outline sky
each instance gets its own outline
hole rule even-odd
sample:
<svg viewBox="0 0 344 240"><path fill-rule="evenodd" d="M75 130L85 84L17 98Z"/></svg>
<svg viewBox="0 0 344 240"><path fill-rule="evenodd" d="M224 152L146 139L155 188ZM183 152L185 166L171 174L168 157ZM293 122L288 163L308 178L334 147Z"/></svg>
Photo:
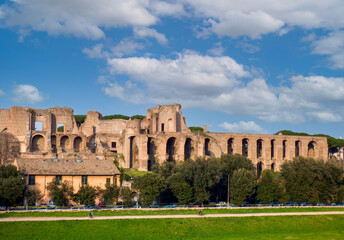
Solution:
<svg viewBox="0 0 344 240"><path fill-rule="evenodd" d="M252 133L273 134L280 130L290 130L312 134L323 133L338 138L344 137L344 0L164 0L72 0L0 0L0 108L9 108L13 106L23 106L43 109L57 106L74 108L74 114L85 114L93 109L103 114L146 115L147 108L180 102L187 126L201 126L206 123L209 131L216 132Z"/></svg>

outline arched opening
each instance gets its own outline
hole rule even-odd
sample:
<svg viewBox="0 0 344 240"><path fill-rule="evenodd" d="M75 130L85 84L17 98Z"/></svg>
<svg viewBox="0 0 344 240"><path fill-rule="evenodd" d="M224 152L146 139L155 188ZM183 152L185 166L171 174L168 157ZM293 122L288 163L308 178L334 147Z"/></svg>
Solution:
<svg viewBox="0 0 344 240"><path fill-rule="evenodd" d="M45 149L45 140L43 136L41 135L35 135L32 139L32 152L43 152Z"/></svg>
<svg viewBox="0 0 344 240"><path fill-rule="evenodd" d="M76 137L74 140L74 145L73 143L74 147L74 151L76 152L80 152L82 149L82 138L80 137Z"/></svg>
<svg viewBox="0 0 344 240"><path fill-rule="evenodd" d="M248 157L248 139L246 138L242 140L242 155Z"/></svg>
<svg viewBox="0 0 344 240"><path fill-rule="evenodd" d="M271 159L273 159L275 154L274 155L275 149L275 140L271 140Z"/></svg>
<svg viewBox="0 0 344 240"><path fill-rule="evenodd" d="M286 145L287 141L285 140L283 140L283 158L286 158Z"/></svg>
<svg viewBox="0 0 344 240"><path fill-rule="evenodd" d="M69 148L70 141L68 136L63 136L60 141L60 145L62 152L66 152L67 148L68 150Z"/></svg>
<svg viewBox="0 0 344 240"><path fill-rule="evenodd" d="M262 169L262 162L261 161L257 163L257 178L259 179L261 175Z"/></svg>
<svg viewBox="0 0 344 240"><path fill-rule="evenodd" d="M167 161L170 162L174 160L175 148L175 140L177 140L173 137L172 137L168 139L166 146Z"/></svg>
<svg viewBox="0 0 344 240"><path fill-rule="evenodd" d="M148 171L151 171L152 169L152 167L155 163L155 158L156 148L153 140L151 139L153 138L148 138L147 147L148 160L147 167Z"/></svg>
<svg viewBox="0 0 344 240"><path fill-rule="evenodd" d="M227 147L227 153L229 154L233 154L233 144L234 140L235 139L231 138L229 140L228 138Z"/></svg>
<svg viewBox="0 0 344 240"><path fill-rule="evenodd" d="M260 140L257 140L257 158L261 158L262 156L262 150L263 142L262 144L263 140L262 139L258 139Z"/></svg>
<svg viewBox="0 0 344 240"><path fill-rule="evenodd" d="M139 168L138 149L137 145L135 141L135 137L133 136L131 137L130 138L130 168Z"/></svg>
<svg viewBox="0 0 344 240"><path fill-rule="evenodd" d="M191 138L187 138L185 142L184 149L184 160L186 161L187 159L191 159L192 149L192 142Z"/></svg>
<svg viewBox="0 0 344 240"><path fill-rule="evenodd" d="M312 142L309 142L308 147L308 157L312 157L311 158L315 157L315 147L316 143L314 141L310 141Z"/></svg>
<svg viewBox="0 0 344 240"><path fill-rule="evenodd" d="M209 147L210 139L206 138L204 144L204 155L206 156L210 156L210 151Z"/></svg>
<svg viewBox="0 0 344 240"><path fill-rule="evenodd" d="M272 163L271 166L271 170L274 171L275 171L275 163Z"/></svg>
<svg viewBox="0 0 344 240"><path fill-rule="evenodd" d="M172 118L169 118L168 121L168 127L167 131L170 132L176 132L172 130L174 130L173 127L173 122Z"/></svg>
<svg viewBox="0 0 344 240"><path fill-rule="evenodd" d="M51 149L52 153L57 153L56 137L55 135L54 135L52 136L51 137Z"/></svg>
<svg viewBox="0 0 344 240"><path fill-rule="evenodd" d="M300 147L301 149L300 145L301 147L301 142L300 141L296 141L295 144L295 157L301 156L300 155Z"/></svg>

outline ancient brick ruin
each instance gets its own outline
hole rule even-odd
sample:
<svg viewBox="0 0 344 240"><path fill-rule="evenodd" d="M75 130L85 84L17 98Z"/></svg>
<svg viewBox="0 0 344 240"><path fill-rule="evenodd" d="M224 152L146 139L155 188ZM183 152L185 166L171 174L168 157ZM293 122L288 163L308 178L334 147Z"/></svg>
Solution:
<svg viewBox="0 0 344 240"><path fill-rule="evenodd" d="M4 129L15 136L20 141L21 158L75 158L110 159L117 158L121 166L125 168L135 168L139 170L150 170L153 163L167 161L183 161L189 158L193 159L202 156L214 156L218 157L224 154L244 154L256 164L258 170L269 169L279 170L283 161L292 159L296 156L301 156L327 159L328 155L327 141L325 137L252 134L228 133L216 133L204 131L203 133L192 133L186 124L179 104L171 104L148 109L146 117L142 120L127 120L119 119L105 120L99 112L89 111L83 123L77 124L71 108L62 108L58 107L45 109L33 109L26 107L12 107L8 109L0 109L0 131Z"/></svg>

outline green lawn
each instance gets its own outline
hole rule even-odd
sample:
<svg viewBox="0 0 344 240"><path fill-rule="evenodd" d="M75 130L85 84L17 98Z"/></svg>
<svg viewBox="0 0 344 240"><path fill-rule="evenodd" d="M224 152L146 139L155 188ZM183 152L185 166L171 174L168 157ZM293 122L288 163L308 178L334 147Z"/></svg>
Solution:
<svg viewBox="0 0 344 240"><path fill-rule="evenodd" d="M266 240L271 239L306 239L315 240L322 239L326 240L330 239L335 240L344 239L344 215L327 215L325 216L297 216L263 217L227 218L201 218L179 219L144 219L122 220L103 220L69 221L29 222L12 222L0 223L0 239L98 239L192 239L238 239L243 240L262 239Z"/></svg>
<svg viewBox="0 0 344 240"><path fill-rule="evenodd" d="M282 212L304 212L327 211L344 211L344 208L340 207L323 208L314 207L310 208L253 208L225 209L216 208L212 209L204 209L203 212L205 214L214 214L229 213L233 214L242 213L259 213ZM121 209L113 211L111 210L97 210L93 211L94 216L113 216L136 215L165 215L188 214L198 214L198 209L188 209L178 210L174 209L152 210L142 210L138 209L126 210L119 210ZM88 211L79 211L75 210L71 211L59 211L53 212L48 210L41 212L32 211L24 212L19 212L1 213L0 218L11 217L51 217L56 216L77 217L88 216Z"/></svg>

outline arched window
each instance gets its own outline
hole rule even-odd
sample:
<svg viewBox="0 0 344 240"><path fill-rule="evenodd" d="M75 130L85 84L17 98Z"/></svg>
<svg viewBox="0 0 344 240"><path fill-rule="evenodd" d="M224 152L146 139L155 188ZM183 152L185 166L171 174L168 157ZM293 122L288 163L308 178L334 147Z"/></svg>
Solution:
<svg viewBox="0 0 344 240"><path fill-rule="evenodd" d="M43 136L41 135L35 135L32 139L32 152L43 152L45 149L45 140Z"/></svg>
<svg viewBox="0 0 344 240"><path fill-rule="evenodd" d="M242 155L248 157L248 139L246 138L242 140Z"/></svg>
<svg viewBox="0 0 344 240"><path fill-rule="evenodd" d="M233 154L233 146L234 140L235 139L231 138L229 140L228 138L227 147L227 153L229 154Z"/></svg>
<svg viewBox="0 0 344 240"><path fill-rule="evenodd" d="M177 140L173 137L172 137L168 139L166 146L167 161L171 162L172 161L174 160L175 148L175 140Z"/></svg>
<svg viewBox="0 0 344 240"><path fill-rule="evenodd" d="M262 156L262 149L263 143L262 145L263 140L262 139L258 139L260 140L257 140L257 158L261 158Z"/></svg>

